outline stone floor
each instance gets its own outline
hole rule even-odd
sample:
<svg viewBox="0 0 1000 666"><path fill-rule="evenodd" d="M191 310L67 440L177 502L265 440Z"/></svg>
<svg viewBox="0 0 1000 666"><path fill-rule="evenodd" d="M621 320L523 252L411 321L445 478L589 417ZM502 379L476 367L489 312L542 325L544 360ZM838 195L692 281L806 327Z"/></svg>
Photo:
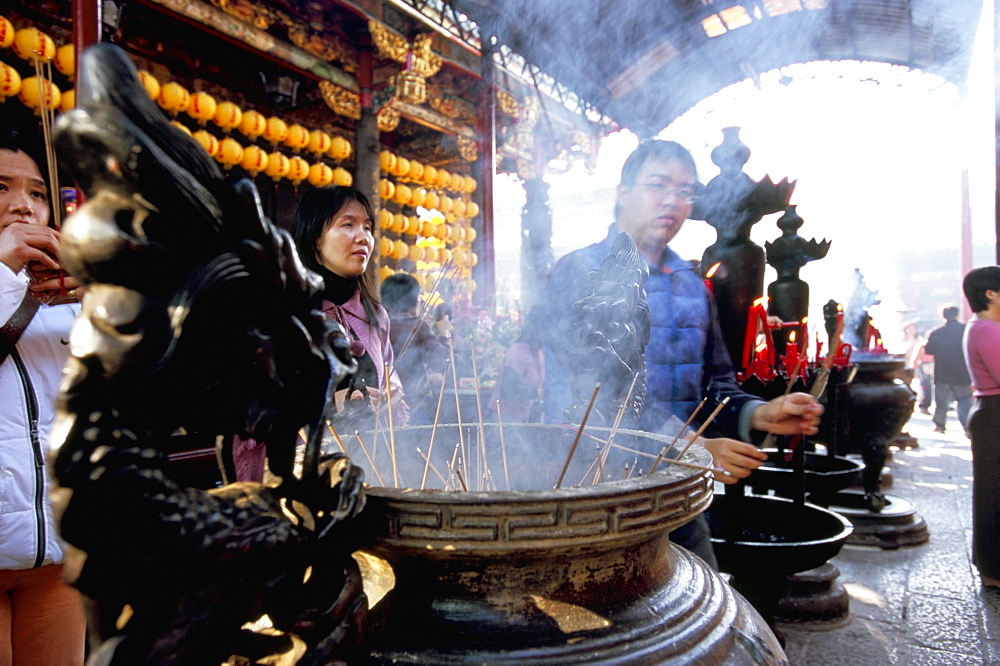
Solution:
<svg viewBox="0 0 1000 666"><path fill-rule="evenodd" d="M1000 664L1000 591L982 588L971 560L971 448L954 414L950 415L946 434L935 434L929 415L914 414L906 429L919 442L916 448L895 452L891 461L892 485L886 492L914 503L917 514L926 521L930 537L927 543L888 550L873 546L846 545L832 561L841 571L839 580L850 595L850 618L839 629L819 630L808 625L778 624L786 639L786 652L791 664L808 666L945 665Z"/></svg>

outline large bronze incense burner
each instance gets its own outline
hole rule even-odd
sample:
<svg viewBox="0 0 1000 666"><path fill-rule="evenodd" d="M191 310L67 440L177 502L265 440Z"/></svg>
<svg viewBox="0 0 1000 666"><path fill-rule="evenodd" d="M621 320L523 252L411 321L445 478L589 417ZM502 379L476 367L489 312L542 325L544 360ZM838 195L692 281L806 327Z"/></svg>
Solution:
<svg viewBox="0 0 1000 666"><path fill-rule="evenodd" d="M342 438L349 453L361 461L370 456L383 480L395 473L400 488L369 488L367 507L359 518L364 549L391 562L396 586L370 610L365 641L373 662L385 664L580 663L784 663L783 651L758 614L705 563L668 542L669 532L705 509L712 498L709 453L696 446L683 457L684 467L662 462L651 476L644 473L670 439L635 431L588 428L569 466L563 488L553 489L576 433L573 428L551 425L448 425L396 429L394 433ZM460 484L448 469L453 460L456 469L469 468L468 490L441 491L441 483ZM430 467L422 457L433 439ZM435 490L418 490L427 467L427 485ZM463 445L470 460L460 459Z"/></svg>

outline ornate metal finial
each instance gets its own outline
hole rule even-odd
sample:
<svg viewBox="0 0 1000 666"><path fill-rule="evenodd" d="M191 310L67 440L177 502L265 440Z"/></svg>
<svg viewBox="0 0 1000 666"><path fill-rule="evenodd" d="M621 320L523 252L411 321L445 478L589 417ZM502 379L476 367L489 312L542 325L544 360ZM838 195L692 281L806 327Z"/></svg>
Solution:
<svg viewBox="0 0 1000 666"><path fill-rule="evenodd" d="M765 242L766 262L777 270L777 279L768 286L769 314L777 316L786 322L800 322L808 315L809 297L809 285L799 277L799 271L806 263L825 257L831 245L831 241L806 240L797 234L804 222L797 213L795 205L790 205L776 223L782 231L782 235L773 242ZM784 353L785 335L775 335L775 341L778 353Z"/></svg>

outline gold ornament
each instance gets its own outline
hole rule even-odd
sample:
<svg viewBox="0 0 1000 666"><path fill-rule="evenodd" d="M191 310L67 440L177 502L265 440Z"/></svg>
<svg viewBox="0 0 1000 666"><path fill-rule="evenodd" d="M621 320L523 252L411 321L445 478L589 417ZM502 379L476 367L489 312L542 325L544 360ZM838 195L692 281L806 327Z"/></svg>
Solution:
<svg viewBox="0 0 1000 666"><path fill-rule="evenodd" d="M323 80L319 82L319 86L323 100L332 111L337 114L355 120L360 120L361 116L361 111L360 96L356 93L346 89L331 82Z"/></svg>
<svg viewBox="0 0 1000 666"><path fill-rule="evenodd" d="M460 157L467 162L475 162L478 158L478 151L476 141L470 138L458 134L457 139L457 146Z"/></svg>
<svg viewBox="0 0 1000 666"><path fill-rule="evenodd" d="M433 33L429 33L417 35L411 44L402 36L374 20L369 20L369 30L380 55L404 65L403 70L392 78L397 89L396 95L401 101L416 105L422 104L427 98L427 88L426 79L439 71L443 60L431 50Z"/></svg>
<svg viewBox="0 0 1000 666"><path fill-rule="evenodd" d="M379 110L377 117L377 124L380 131L386 133L394 131L397 127L400 121L400 113L397 111L387 106Z"/></svg>

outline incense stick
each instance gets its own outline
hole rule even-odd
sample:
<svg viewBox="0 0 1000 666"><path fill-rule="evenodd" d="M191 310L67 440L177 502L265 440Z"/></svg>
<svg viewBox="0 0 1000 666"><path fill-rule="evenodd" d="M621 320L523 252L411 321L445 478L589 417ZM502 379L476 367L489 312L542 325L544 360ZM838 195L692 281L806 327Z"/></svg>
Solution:
<svg viewBox="0 0 1000 666"><path fill-rule="evenodd" d="M572 458L574 454L595 401L601 386L599 381L595 386L591 398L569 452L559 477L555 485L555 489L559 489L567 471Z"/></svg>
<svg viewBox="0 0 1000 666"><path fill-rule="evenodd" d="M436 467L432 464L428 455L425 455L419 447L417 447L416 450L418 454L425 460L425 468L428 467L433 471L441 481L445 488L447 487L447 481L441 474ZM424 486L422 483L420 490L424 490Z"/></svg>
<svg viewBox="0 0 1000 666"><path fill-rule="evenodd" d="M378 470L362 439L359 431L355 429L354 433L375 475L381 485L385 488L385 483Z"/></svg>
<svg viewBox="0 0 1000 666"><path fill-rule="evenodd" d="M399 488L399 483L394 432L393 410L392 408L389 370L388 363L384 365L389 428L389 439L394 488Z"/></svg>
<svg viewBox="0 0 1000 666"><path fill-rule="evenodd" d="M730 398L728 396L722 400L692 437L690 438L685 446L674 460L680 460L694 442L698 439L711 423L718 414L728 403ZM653 469L649 471L652 473Z"/></svg>
<svg viewBox="0 0 1000 666"><path fill-rule="evenodd" d="M327 420L326 424L329 431L333 437L336 443L340 449L345 455L349 455L339 435L331 423Z"/></svg>
<svg viewBox="0 0 1000 666"><path fill-rule="evenodd" d="M676 434L673 440L661 450L659 455L654 462L650 472L654 471L666 454L674 446L702 408L706 403L708 398L706 396L696 407L689 416L681 428ZM680 458L683 452L677 457Z"/></svg>
<svg viewBox="0 0 1000 666"><path fill-rule="evenodd" d="M479 429L478 433L479 449L479 459L481 464L480 475L480 480L488 467L488 463L485 444L484 425L479 384L479 379L477 367L474 340L471 334L469 338L470 348L470 352L475 390L478 420Z"/></svg>
<svg viewBox="0 0 1000 666"><path fill-rule="evenodd" d="M455 360L453 340L451 336L448 337L449 357L451 364L451 368L455 398L456 412L456 422L458 426L459 442L461 449L463 458L467 458L465 446L460 407L459 390Z"/></svg>
<svg viewBox="0 0 1000 666"><path fill-rule="evenodd" d="M510 487L506 449L504 432L500 406L500 402L498 399L496 402L498 422L499 435L503 465L506 487L509 492Z"/></svg>
<svg viewBox="0 0 1000 666"><path fill-rule="evenodd" d="M51 79L51 62L48 63L48 72L43 72L40 58L33 59L39 96L39 112L41 120L43 139L48 167L48 175L52 202L53 222L56 229L61 228L62 216L62 204L58 180L58 171L55 151L52 138L52 126L54 122L54 107L50 107L48 101L50 86L53 85ZM36 54L41 55L37 50Z"/></svg>
<svg viewBox="0 0 1000 666"><path fill-rule="evenodd" d="M428 462L425 466L422 478L420 489L423 490L425 486L429 462L433 449L443 396L445 386L447 377L447 366L442 376L441 386L439 390L439 394L431 433L430 442L428 446ZM446 367L450 362L450 360L446 360Z"/></svg>

